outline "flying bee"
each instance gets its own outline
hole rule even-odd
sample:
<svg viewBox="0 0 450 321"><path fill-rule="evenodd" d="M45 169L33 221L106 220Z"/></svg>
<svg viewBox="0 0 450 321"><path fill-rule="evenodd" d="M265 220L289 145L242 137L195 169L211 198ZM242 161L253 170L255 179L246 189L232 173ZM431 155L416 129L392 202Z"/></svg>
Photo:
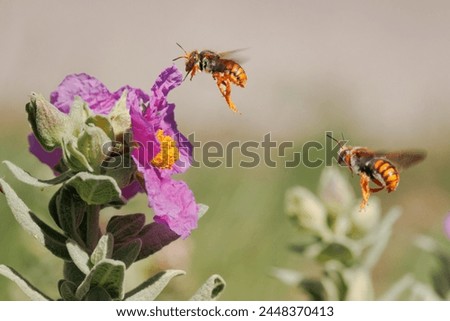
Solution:
<svg viewBox="0 0 450 321"><path fill-rule="evenodd" d="M184 51L185 55L173 59L173 61L183 58L186 59L186 65L185 69L187 73L184 79L190 74L190 81L198 71L203 71L211 73L221 93L225 99L230 109L235 112L239 112L231 99L231 83L241 87L245 87L247 80L247 76L243 68L238 63L231 59L224 59L235 51L233 51L222 53L218 53L208 50L187 52L182 46L177 43L178 46Z"/></svg>
<svg viewBox="0 0 450 321"><path fill-rule="evenodd" d="M362 201L360 205L360 209L364 209L368 203L369 198L371 193L375 193L380 191L386 189L388 193L395 191L399 184L400 178L400 171L404 169L408 168L425 159L426 153L422 151L410 151L388 152L372 151L365 147L354 147L346 145L343 141L339 141L327 134L327 136L336 142L340 147L338 153L338 163L348 167L351 172L359 175L362 194ZM369 186L370 181L374 183L376 187Z"/></svg>

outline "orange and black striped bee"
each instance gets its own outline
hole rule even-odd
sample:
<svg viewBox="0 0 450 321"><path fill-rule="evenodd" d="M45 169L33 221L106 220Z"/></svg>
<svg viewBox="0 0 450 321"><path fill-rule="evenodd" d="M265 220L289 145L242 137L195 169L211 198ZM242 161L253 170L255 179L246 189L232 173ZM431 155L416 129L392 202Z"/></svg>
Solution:
<svg viewBox="0 0 450 321"><path fill-rule="evenodd" d="M208 50L199 51L195 50L189 53L185 50L177 43L178 46L184 51L185 55L173 59L173 61L183 58L186 58L186 74L185 78L191 73L190 81L193 78L197 71L204 71L212 74L212 76L231 110L235 112L239 112L231 99L231 83L241 87L245 87L247 80L247 76L243 68L236 62L230 59L225 59L225 57L236 51L232 51L224 53L218 53Z"/></svg>
<svg viewBox="0 0 450 321"><path fill-rule="evenodd" d="M384 152L372 151L365 147L354 147L346 145L343 141L339 141L327 134L327 136L337 142L340 147L338 154L338 164L347 166L352 173L357 173L360 177L360 184L363 198L359 209L364 209L368 203L370 194L386 189L389 193L396 190L400 180L400 176L399 172L404 169L408 168L425 159L426 153L422 151L412 151ZM375 187L369 187L370 180L378 186Z"/></svg>

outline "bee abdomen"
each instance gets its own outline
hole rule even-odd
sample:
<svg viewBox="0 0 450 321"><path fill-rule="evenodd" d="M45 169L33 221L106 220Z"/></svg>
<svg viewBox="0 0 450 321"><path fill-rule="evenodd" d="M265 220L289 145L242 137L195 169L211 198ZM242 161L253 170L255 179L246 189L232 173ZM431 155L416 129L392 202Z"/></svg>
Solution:
<svg viewBox="0 0 450 321"><path fill-rule="evenodd" d="M395 191L399 183L399 174L397 170L394 165L392 165L389 161L381 159L379 159L375 161L374 166L374 170L382 180L384 183L388 192Z"/></svg>
<svg viewBox="0 0 450 321"><path fill-rule="evenodd" d="M224 73L228 75L230 80L235 84L242 87L245 87L247 80L247 76L244 70L239 64L234 62L235 61L228 60L226 63L226 67Z"/></svg>

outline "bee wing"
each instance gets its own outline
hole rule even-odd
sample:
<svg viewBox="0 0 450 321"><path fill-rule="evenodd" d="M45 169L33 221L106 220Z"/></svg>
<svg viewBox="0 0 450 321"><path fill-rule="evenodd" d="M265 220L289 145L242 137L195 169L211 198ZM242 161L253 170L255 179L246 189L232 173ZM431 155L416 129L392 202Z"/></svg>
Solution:
<svg viewBox="0 0 450 321"><path fill-rule="evenodd" d="M243 56L242 53L242 52L247 50L250 48L239 48L241 49L237 49L223 52L219 52L218 55L223 59L227 59L232 60L238 63L239 64L241 64L249 60L248 57Z"/></svg>
<svg viewBox="0 0 450 321"><path fill-rule="evenodd" d="M393 162L400 169L406 169L422 161L426 158L426 152L418 150L412 150L410 151L388 152L378 151L374 153L376 157L383 157Z"/></svg>

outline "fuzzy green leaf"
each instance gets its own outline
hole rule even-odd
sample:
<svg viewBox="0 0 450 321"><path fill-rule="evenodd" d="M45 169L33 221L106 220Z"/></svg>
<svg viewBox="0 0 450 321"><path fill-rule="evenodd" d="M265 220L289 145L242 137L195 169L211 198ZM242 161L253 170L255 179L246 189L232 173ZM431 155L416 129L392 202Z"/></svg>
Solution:
<svg viewBox="0 0 450 321"><path fill-rule="evenodd" d="M68 254L63 245L66 239L66 237L54 230L52 228L42 221L34 214L30 210L22 200L18 196L12 188L4 181L0 178L0 187L3 191L9 206L17 222L31 235L54 254L59 257L64 259L68 259Z"/></svg>
<svg viewBox="0 0 450 321"><path fill-rule="evenodd" d="M366 238L366 242L372 245L369 249L362 263L368 269L372 269L378 261L380 257L387 245L391 236L392 232L393 226L398 219L401 215L401 209L398 207L394 207L386 214L377 228L372 231Z"/></svg>
<svg viewBox="0 0 450 321"><path fill-rule="evenodd" d="M90 262L94 265L98 264L102 260L111 258L112 256L114 242L114 238L112 234L108 233L108 234L102 236L98 242L96 247L91 255Z"/></svg>
<svg viewBox="0 0 450 321"><path fill-rule="evenodd" d="M71 132L71 123L68 116L59 110L44 98L41 94L31 93L30 102L26 106L26 110L28 114L28 120L36 137L44 149L50 151L60 146L63 138L65 136Z"/></svg>
<svg viewBox="0 0 450 321"><path fill-rule="evenodd" d="M348 266L352 264L353 258L354 260L352 253L349 249L349 248L339 243L330 243L321 251L317 257L320 263L321 262L326 262L330 260L336 260Z"/></svg>
<svg viewBox="0 0 450 321"><path fill-rule="evenodd" d="M155 299L162 291L173 277L186 274L185 272L180 270L166 270L158 273L134 289L129 292L125 295L125 301L151 301Z"/></svg>
<svg viewBox="0 0 450 321"><path fill-rule="evenodd" d="M35 301L50 301L51 299L29 283L29 282L22 277L18 272L13 269L9 267L4 265L0 265L0 274L6 277L12 281L15 282L18 287L31 299Z"/></svg>
<svg viewBox="0 0 450 321"><path fill-rule="evenodd" d="M114 133L112 125L107 117L103 115L94 115L92 116L85 121L87 125L91 124L103 130L104 133L108 136L110 140L114 140Z"/></svg>
<svg viewBox="0 0 450 321"><path fill-rule="evenodd" d="M326 292L324 287L321 281L313 279L304 279L300 282L299 287L301 288L310 296L311 300L320 301L326 300Z"/></svg>
<svg viewBox="0 0 450 321"><path fill-rule="evenodd" d="M30 217L38 226L44 234L44 245L51 253L60 258L64 260L69 260L70 256L67 250L66 245L67 237L61 234L53 229L31 212L30 213Z"/></svg>
<svg viewBox="0 0 450 321"><path fill-rule="evenodd" d="M271 275L273 276L285 284L289 286L297 286L301 281L304 278L303 274L295 270L290 269L280 268L275 267L271 269Z"/></svg>
<svg viewBox="0 0 450 321"><path fill-rule="evenodd" d="M444 300L447 298L450 292L450 257L449 257L443 253L437 253L436 258L438 261L438 267L431 276L432 280L432 285L436 293Z"/></svg>
<svg viewBox="0 0 450 321"><path fill-rule="evenodd" d="M71 178L66 183L66 185L74 187L83 201L90 205L104 205L106 204L123 205L124 202L121 196L121 191L115 180L111 177L100 175L96 175L85 172L81 172Z"/></svg>
<svg viewBox="0 0 450 321"><path fill-rule="evenodd" d="M107 291L107 290L101 287L93 287L95 288L91 288L84 298L85 301L113 301L113 299Z"/></svg>
<svg viewBox="0 0 450 321"><path fill-rule="evenodd" d="M71 260L64 261L63 268L63 278L68 281L70 281L78 286L83 282L87 275L80 271L80 270L73 262L71 258L69 259Z"/></svg>
<svg viewBox="0 0 450 321"><path fill-rule="evenodd" d="M124 90L120 98L112 109L109 115L110 120L116 137L123 135L127 130L131 128L131 117L127 107L127 102L126 100L128 92L127 90Z"/></svg>
<svg viewBox="0 0 450 321"><path fill-rule="evenodd" d="M62 143L63 158L64 162L71 170L76 171L84 171L93 172L94 170L89 163L85 155L81 153L78 147L76 138L72 136L63 138Z"/></svg>
<svg viewBox="0 0 450 321"><path fill-rule="evenodd" d="M134 263L139 254L140 251L142 246L142 242L139 238L129 242L124 245L120 246L115 250L114 251L112 258L124 262L127 268L133 263Z"/></svg>
<svg viewBox="0 0 450 321"><path fill-rule="evenodd" d="M225 288L226 284L223 278L219 275L212 275L197 291L190 299L192 301L205 301L216 300Z"/></svg>
<svg viewBox="0 0 450 321"><path fill-rule="evenodd" d="M136 170L136 166L133 162L132 157L128 154L114 154L113 150L120 150L121 146L114 145L112 142L110 146L104 146L104 149L109 151L111 155L102 163L102 167L100 173L103 175L109 176L115 179L119 186L123 187L129 185L133 181Z"/></svg>
<svg viewBox="0 0 450 321"><path fill-rule="evenodd" d="M74 240L70 239L69 238L66 244L68 251L73 262L77 267L77 268L86 275L88 275L90 271L89 261L90 262L88 253L85 252Z"/></svg>
<svg viewBox="0 0 450 321"><path fill-rule="evenodd" d="M96 127L92 124L86 125L78 138L77 145L78 149L85 157L91 167L95 173L99 173L103 162L108 156L107 154L103 149L104 145L105 146L111 145L111 140L104 131L100 128Z"/></svg>
<svg viewBox="0 0 450 321"><path fill-rule="evenodd" d="M3 162L14 176L20 181L26 184L40 188L43 188L63 183L65 181L70 178L73 174L72 172L68 171L52 179L48 180L44 180L38 179L34 177L27 172L22 169L9 161L5 160Z"/></svg>
<svg viewBox="0 0 450 321"><path fill-rule="evenodd" d="M6 197L7 202L14 216L18 222L24 229L42 244L46 244L45 243L44 235L39 227L31 218L30 214L30 210L9 185L4 181L0 178L0 185Z"/></svg>
<svg viewBox="0 0 450 321"><path fill-rule="evenodd" d="M197 214L200 219L203 215L205 215L208 210L209 210L209 206L201 203L199 203L198 206L198 212Z"/></svg>
<svg viewBox="0 0 450 321"><path fill-rule="evenodd" d="M60 280L58 284L58 287L61 298L66 301L72 301L77 300L75 293L77 288L76 284L70 281L64 280Z"/></svg>
<svg viewBox="0 0 450 321"><path fill-rule="evenodd" d="M54 214L53 211L56 210L58 220L57 222L59 227L66 232L68 236L77 239L78 232L78 228L82 221L86 213L87 207L86 203L78 196L74 188L72 188L64 184L57 192L54 200L53 197L49 204L49 210L53 218ZM55 202L56 208L53 208L53 201Z"/></svg>
<svg viewBox="0 0 450 321"><path fill-rule="evenodd" d="M107 225L106 231L113 234L116 241L119 240L124 240L136 236L141 230L144 226L145 222L145 215L141 213L136 214L120 215L114 216L110 219Z"/></svg>
<svg viewBox="0 0 450 321"><path fill-rule="evenodd" d="M110 296L114 300L119 300L123 299L123 285L125 270L125 264L122 262L110 259L105 259L94 266L83 282L81 283L76 292L77 298L84 299L86 295L91 290L97 287L103 288Z"/></svg>
<svg viewBox="0 0 450 321"><path fill-rule="evenodd" d="M79 96L75 96L72 104L70 108L69 116L72 129L70 135L77 137L80 134L89 118L92 117L93 113L87 103Z"/></svg>

